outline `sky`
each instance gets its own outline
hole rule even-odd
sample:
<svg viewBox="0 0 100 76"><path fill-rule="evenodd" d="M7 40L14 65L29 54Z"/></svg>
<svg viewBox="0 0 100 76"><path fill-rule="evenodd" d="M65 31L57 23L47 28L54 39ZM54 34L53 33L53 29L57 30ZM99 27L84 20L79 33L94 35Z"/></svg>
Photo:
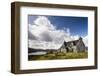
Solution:
<svg viewBox="0 0 100 76"><path fill-rule="evenodd" d="M82 37L87 35L88 27L88 18L86 17L78 17L64 16L44 16L46 17L50 20L51 24L53 24L56 28L57 29L62 29L66 31L66 28L69 28L71 33L71 35L77 35L82 36ZM29 24L34 24L33 21L37 19L36 18L39 16L30 15L29 17L28 15L28 20Z"/></svg>
<svg viewBox="0 0 100 76"><path fill-rule="evenodd" d="M87 47L88 43L88 33L87 35L88 27L88 18L86 17L79 17L63 16L43 16L29 15L28 18L28 32L29 46L32 47L36 48L37 46L37 48L46 49L50 48L54 49L54 48L56 49L60 47L63 43L64 41L69 42L67 41L78 40L80 36L81 37L82 37L84 42Z"/></svg>

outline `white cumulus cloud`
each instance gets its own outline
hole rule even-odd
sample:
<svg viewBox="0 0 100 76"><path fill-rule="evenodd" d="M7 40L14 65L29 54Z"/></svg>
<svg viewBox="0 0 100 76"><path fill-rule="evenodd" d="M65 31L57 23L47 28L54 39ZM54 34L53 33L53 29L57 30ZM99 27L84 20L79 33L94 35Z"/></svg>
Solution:
<svg viewBox="0 0 100 76"><path fill-rule="evenodd" d="M34 25L29 24L29 31L31 33L31 35L35 36L33 38L34 41L37 38L37 40L40 40L40 41L47 41L48 43L49 41L52 42L53 41L53 42L61 42L63 39L64 36L65 36L66 33L65 33L65 31L62 30L56 30L56 27L53 24L51 24L51 22L48 19L47 17L44 17L44 16L40 16L34 21ZM29 37L30 37L30 36ZM30 38L29 39L30 39Z"/></svg>

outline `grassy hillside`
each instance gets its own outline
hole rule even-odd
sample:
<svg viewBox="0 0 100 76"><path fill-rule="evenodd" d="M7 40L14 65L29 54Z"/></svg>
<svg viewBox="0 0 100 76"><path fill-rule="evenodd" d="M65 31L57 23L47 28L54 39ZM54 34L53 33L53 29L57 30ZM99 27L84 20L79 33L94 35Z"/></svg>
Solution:
<svg viewBox="0 0 100 76"><path fill-rule="evenodd" d="M49 60L62 59L77 59L88 58L88 53L87 52L83 52L75 53L71 52L67 53L60 52L56 53L50 53L43 55L32 55L27 58L30 60Z"/></svg>

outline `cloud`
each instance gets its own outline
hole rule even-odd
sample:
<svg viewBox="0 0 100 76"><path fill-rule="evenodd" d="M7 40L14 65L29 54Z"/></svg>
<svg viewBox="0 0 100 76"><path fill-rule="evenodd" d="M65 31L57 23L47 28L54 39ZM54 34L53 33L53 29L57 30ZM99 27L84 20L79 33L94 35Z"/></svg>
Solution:
<svg viewBox="0 0 100 76"><path fill-rule="evenodd" d="M65 41L77 40L79 37L78 35L72 36L71 37L70 29L69 28L59 29L61 30L56 29L56 27L52 24L51 23L49 19L47 17L43 16L38 16L38 18L37 19L33 21L33 25L31 24L29 24L28 39L29 37L29 46L36 48L35 46L36 44L37 48L41 47L42 49L53 48L57 49L60 45L61 46L65 39Z"/></svg>
<svg viewBox="0 0 100 76"><path fill-rule="evenodd" d="M39 16L33 23L35 24L33 25L29 24L29 35L29 39L38 40L42 41L53 42L57 43L58 41L58 43L64 40L63 39L63 38L66 33L64 32L66 31L60 30L56 30L56 27L52 24L51 23L48 19L48 18L43 16ZM32 38L30 35L33 35Z"/></svg>

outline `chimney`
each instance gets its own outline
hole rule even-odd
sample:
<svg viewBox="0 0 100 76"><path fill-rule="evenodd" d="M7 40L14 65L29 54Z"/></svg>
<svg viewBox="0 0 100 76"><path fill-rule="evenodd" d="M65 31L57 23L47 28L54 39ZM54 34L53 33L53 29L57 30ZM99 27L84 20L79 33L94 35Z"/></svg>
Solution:
<svg viewBox="0 0 100 76"><path fill-rule="evenodd" d="M82 41L82 37L81 37L78 39Z"/></svg>

